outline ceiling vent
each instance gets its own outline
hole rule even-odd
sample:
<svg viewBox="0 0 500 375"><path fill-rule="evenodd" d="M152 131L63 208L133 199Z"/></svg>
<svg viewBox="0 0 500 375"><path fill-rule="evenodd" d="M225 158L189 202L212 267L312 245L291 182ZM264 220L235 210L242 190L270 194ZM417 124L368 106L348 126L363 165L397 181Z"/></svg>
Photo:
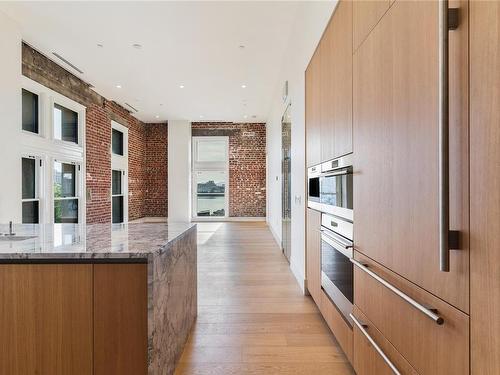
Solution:
<svg viewBox="0 0 500 375"><path fill-rule="evenodd" d="M85 73L84 72L73 64L63 57L57 53L55 52L53 52L54 57L55 56L69 66L81 74Z"/></svg>

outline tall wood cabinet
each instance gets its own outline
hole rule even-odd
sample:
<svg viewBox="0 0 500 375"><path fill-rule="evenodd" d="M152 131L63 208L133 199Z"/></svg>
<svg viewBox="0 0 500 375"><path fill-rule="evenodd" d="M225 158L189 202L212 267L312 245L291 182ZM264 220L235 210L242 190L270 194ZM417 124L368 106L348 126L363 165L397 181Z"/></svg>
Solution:
<svg viewBox="0 0 500 375"><path fill-rule="evenodd" d="M451 250L451 272L441 272L439 266L438 198L438 7L435 1L396 1L354 54L354 170L355 241L357 250L465 312L469 311L468 186L468 131L467 100L468 96L467 53L459 53L452 49L467 48L467 18L463 19L458 30L450 32L450 112L451 116L450 137L450 178L453 188L450 193L451 228L461 232L460 250ZM466 15L468 3L462 2L462 15Z"/></svg>
<svg viewBox="0 0 500 375"><path fill-rule="evenodd" d="M320 254L321 240L320 235L321 216L320 212L308 208L306 218L306 270L307 288L313 299L317 305L321 305L321 283Z"/></svg>
<svg viewBox="0 0 500 375"><path fill-rule="evenodd" d="M500 373L500 187L500 8L500 1L470 1L470 101L471 197L471 247L471 374L491 375Z"/></svg>
<svg viewBox="0 0 500 375"><path fill-rule="evenodd" d="M352 152L352 1L340 1L329 23L305 73L306 87L306 163L308 167Z"/></svg>

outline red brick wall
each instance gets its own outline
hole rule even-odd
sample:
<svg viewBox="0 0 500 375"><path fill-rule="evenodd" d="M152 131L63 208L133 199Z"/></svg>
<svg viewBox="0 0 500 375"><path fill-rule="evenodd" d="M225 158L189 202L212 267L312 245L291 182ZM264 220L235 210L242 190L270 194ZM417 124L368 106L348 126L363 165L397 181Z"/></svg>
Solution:
<svg viewBox="0 0 500 375"><path fill-rule="evenodd" d="M216 123L202 122L192 124L193 135L229 135L229 217L266 217L266 128L264 123Z"/></svg>
<svg viewBox="0 0 500 375"><path fill-rule="evenodd" d="M144 168L145 177L144 180L145 183L144 190L146 194L144 198L144 210L145 216L160 217L168 217L168 158L167 125L163 123L159 124L147 124L145 127L145 137Z"/></svg>

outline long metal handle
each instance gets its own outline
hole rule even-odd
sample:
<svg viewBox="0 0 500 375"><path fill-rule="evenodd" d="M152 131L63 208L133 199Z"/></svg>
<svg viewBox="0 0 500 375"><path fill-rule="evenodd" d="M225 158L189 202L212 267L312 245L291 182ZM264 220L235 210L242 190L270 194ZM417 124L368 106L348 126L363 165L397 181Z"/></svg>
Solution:
<svg viewBox="0 0 500 375"><path fill-rule="evenodd" d="M401 291L369 269L367 266L352 258L349 260L356 266L379 282L394 293L431 319L437 324L441 326L444 322L444 319L435 313L436 309L429 308L419 303Z"/></svg>
<svg viewBox="0 0 500 375"><path fill-rule="evenodd" d="M342 248L349 249L354 247L354 245L351 241L351 243L344 242L334 237L334 235L330 234L330 232L324 229L320 229L320 232L327 237L342 247Z"/></svg>
<svg viewBox="0 0 500 375"><path fill-rule="evenodd" d="M365 328L367 325L358 321L352 313L351 312L350 316L353 321L373 347L386 363L390 368L394 374L398 375L402 375L401 374L394 364L393 364L387 356L382 350L376 343L368 333Z"/></svg>
<svg viewBox="0 0 500 375"><path fill-rule="evenodd" d="M326 172L321 176L326 177L339 176L344 175L348 175L353 173L349 170L341 170L343 171L333 172Z"/></svg>

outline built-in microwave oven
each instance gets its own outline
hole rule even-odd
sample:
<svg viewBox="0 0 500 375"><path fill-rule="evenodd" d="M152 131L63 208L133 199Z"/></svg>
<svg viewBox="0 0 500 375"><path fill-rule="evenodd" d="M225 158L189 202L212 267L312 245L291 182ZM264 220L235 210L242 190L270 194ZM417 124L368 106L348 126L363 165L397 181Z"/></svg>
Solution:
<svg viewBox="0 0 500 375"><path fill-rule="evenodd" d="M319 211L340 217L351 222L353 221L353 171L352 154L351 154L308 168L308 207Z"/></svg>
<svg viewBox="0 0 500 375"><path fill-rule="evenodd" d="M350 317L353 307L354 281L354 268L351 260L353 257L353 224L349 222L327 214L321 214L321 254L320 258L321 266L321 287L336 306L346 321L353 325Z"/></svg>
<svg viewBox="0 0 500 375"><path fill-rule="evenodd" d="M313 167L308 168L308 207L321 211L320 194L320 186L321 164Z"/></svg>

